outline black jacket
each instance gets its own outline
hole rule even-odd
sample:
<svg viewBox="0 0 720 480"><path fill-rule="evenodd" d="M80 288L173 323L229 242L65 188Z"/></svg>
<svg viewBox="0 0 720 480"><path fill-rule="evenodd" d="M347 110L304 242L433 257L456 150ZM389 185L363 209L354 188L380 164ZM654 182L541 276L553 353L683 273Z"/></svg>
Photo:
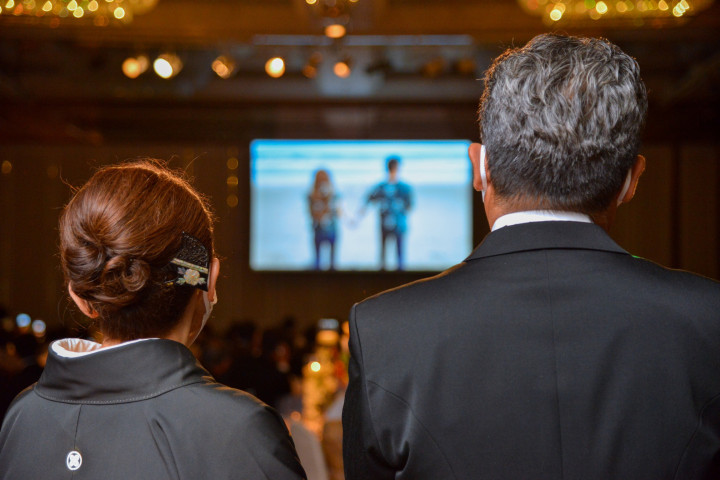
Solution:
<svg viewBox="0 0 720 480"><path fill-rule="evenodd" d="M186 347L171 340L147 340L76 358L59 357L51 348L44 372L38 383L20 394L8 411L0 431L0 480L57 479L127 480L132 479L299 479L304 477L293 443L282 420L273 410L250 395L218 384L198 363Z"/></svg>
<svg viewBox="0 0 720 480"><path fill-rule="evenodd" d="M380 294L353 307L350 323L350 380L343 413L346 479L522 479L643 480L720 478L720 284L685 272L673 271L627 254L596 225L572 222L542 222L505 227L489 234L465 262L433 278Z"/></svg>

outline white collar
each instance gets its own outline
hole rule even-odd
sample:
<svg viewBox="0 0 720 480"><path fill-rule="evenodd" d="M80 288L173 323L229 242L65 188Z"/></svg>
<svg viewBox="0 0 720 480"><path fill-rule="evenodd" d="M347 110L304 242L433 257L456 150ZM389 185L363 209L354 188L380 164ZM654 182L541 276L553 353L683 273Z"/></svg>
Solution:
<svg viewBox="0 0 720 480"><path fill-rule="evenodd" d="M73 358L90 355L98 352L120 347L147 340L151 340L154 338L146 338L129 341L107 347L102 347L102 344L88 340L76 338L66 338L52 343L51 347L54 353L61 357L68 358Z"/></svg>
<svg viewBox="0 0 720 480"><path fill-rule="evenodd" d="M508 226L534 222L553 221L568 221L588 223L592 223L591 219L588 215L576 212L559 211L549 210L534 210L528 211L516 212L504 215L498 218L494 223L492 227L492 231Z"/></svg>

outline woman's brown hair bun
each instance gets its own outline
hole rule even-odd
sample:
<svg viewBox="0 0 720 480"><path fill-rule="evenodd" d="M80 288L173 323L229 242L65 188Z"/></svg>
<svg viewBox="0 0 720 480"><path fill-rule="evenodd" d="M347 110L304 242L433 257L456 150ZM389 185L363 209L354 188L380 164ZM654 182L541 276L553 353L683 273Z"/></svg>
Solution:
<svg viewBox="0 0 720 480"><path fill-rule="evenodd" d="M102 333L113 340L123 341L162 335L175 326L186 306L194 289L170 284L174 270L169 263L181 246L182 232L187 232L200 240L213 256L213 219L206 201L182 176L158 160L146 160L102 168L78 191L65 208L60 220L60 252L63 271L75 294L86 300L98 314L98 324Z"/></svg>
<svg viewBox="0 0 720 480"><path fill-rule="evenodd" d="M105 300L107 303L111 303L120 308L135 302L137 295L146 285L151 278L151 270L149 264L141 259L127 258L121 255L116 255L108 260L105 264L100 278L100 282L103 287Z"/></svg>

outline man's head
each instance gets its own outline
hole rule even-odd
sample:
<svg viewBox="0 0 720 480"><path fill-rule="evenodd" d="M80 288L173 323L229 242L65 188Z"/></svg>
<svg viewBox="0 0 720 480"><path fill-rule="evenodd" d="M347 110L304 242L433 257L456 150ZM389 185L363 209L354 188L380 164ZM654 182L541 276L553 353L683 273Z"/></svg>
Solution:
<svg viewBox="0 0 720 480"><path fill-rule="evenodd" d="M399 157L392 156L387 158L386 163L386 167L389 175L392 180L396 178L400 162Z"/></svg>
<svg viewBox="0 0 720 480"><path fill-rule="evenodd" d="M545 34L534 38L525 47L507 51L496 60L485 75L485 88L480 103L479 114L481 138L487 152L487 168L496 197L502 201L528 208L567 210L592 214L604 211L612 204L621 189L629 171L635 164L647 107L646 91L636 61L606 40Z"/></svg>
<svg viewBox="0 0 720 480"><path fill-rule="evenodd" d="M393 156L388 158L387 157L386 164L387 171L391 173L397 171L400 161L398 157Z"/></svg>

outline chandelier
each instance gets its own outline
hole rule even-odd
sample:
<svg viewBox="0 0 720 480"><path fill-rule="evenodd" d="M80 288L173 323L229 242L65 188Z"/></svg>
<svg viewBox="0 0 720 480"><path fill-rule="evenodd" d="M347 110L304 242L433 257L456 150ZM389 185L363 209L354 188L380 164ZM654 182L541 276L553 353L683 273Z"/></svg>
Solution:
<svg viewBox="0 0 720 480"><path fill-rule="evenodd" d="M330 38L337 39L341 38L346 34L350 19L351 10L359 0L304 0L312 9L314 14L322 21L325 35Z"/></svg>
<svg viewBox="0 0 720 480"><path fill-rule="evenodd" d="M113 22L130 23L135 15L143 14L155 7L157 0L0 0L0 15L10 15L18 17L25 16L40 18L44 17L54 19L55 23L61 18L76 19L91 19L97 25L103 26Z"/></svg>
<svg viewBox="0 0 720 480"><path fill-rule="evenodd" d="M663 21L694 14L710 6L714 0L517 0L521 7L528 13L541 16L546 24L564 23L587 20L592 21L611 19L618 21L628 20L637 25L643 24L645 20Z"/></svg>

